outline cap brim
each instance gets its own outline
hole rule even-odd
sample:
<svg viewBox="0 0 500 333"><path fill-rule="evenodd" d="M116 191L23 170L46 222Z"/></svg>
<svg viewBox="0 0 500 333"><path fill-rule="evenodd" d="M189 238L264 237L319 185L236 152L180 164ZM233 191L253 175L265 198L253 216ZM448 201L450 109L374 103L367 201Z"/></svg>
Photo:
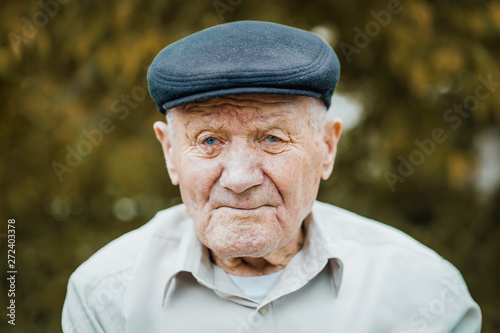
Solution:
<svg viewBox="0 0 500 333"><path fill-rule="evenodd" d="M171 108L181 105L189 103L208 99L217 97L221 97L230 95L253 94L262 94L285 95L307 96L317 98L323 100L321 93L308 90L290 89L267 87L235 87L237 88L232 88L216 90L212 90L183 97L173 100L167 102L162 105L162 109L158 109L162 113ZM329 108L330 101L323 101Z"/></svg>

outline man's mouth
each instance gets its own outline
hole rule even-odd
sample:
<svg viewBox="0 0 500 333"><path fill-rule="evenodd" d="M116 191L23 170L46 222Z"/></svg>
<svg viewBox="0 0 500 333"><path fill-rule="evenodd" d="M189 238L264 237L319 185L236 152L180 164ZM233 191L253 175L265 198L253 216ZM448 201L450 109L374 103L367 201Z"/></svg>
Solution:
<svg viewBox="0 0 500 333"><path fill-rule="evenodd" d="M217 208L227 208L237 210L254 210L265 207L272 207L268 205L251 206L241 205L224 205Z"/></svg>

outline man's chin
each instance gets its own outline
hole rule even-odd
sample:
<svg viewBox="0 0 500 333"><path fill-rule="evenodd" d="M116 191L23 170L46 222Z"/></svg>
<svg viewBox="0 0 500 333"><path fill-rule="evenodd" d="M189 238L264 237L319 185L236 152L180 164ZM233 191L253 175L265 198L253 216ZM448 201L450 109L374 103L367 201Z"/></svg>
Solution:
<svg viewBox="0 0 500 333"><path fill-rule="evenodd" d="M278 244L276 237L272 237L268 234L260 235L253 233L246 233L236 232L232 233L229 231L229 236L225 235L210 244L210 249L216 253L219 257L224 259L242 257L247 257L258 258L266 256L273 252L276 248Z"/></svg>
<svg viewBox="0 0 500 333"><path fill-rule="evenodd" d="M212 216L210 220L210 232L205 234L206 246L223 258L242 257L252 257L256 258L265 256L274 251L279 245L281 234L281 226L273 210L266 208L261 208L256 210L250 210L218 209Z"/></svg>

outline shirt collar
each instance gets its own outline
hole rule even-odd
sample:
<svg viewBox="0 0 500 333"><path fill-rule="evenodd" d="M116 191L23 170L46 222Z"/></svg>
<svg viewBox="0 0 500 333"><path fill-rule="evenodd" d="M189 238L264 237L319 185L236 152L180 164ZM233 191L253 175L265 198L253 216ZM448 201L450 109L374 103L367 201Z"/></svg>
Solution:
<svg viewBox="0 0 500 333"><path fill-rule="evenodd" d="M325 230L324 225L325 221L318 214L314 213L314 209L303 222L305 233L305 240L302 248L288 264L278 282L265 299L262 304L299 289L316 276L328 264L330 268L332 288L335 294L338 294L342 279L343 271L343 262L336 256L339 245L339 241ZM194 230L192 219L184 221L188 224L176 251L170 256L175 262L166 269L164 277L165 281L162 300L163 305L172 280L180 272L189 272L203 285L213 290L219 295L223 294L227 298L231 298L231 293L240 300L245 297L237 287L233 285L226 275L227 280L221 278L221 269L212 263L208 249L200 242ZM291 284L283 281L296 281Z"/></svg>
<svg viewBox="0 0 500 333"><path fill-rule="evenodd" d="M324 228L323 224L328 221L323 221L320 215L315 213L313 208L312 213L308 215L304 221L305 239L302 249L295 255L285 268L283 273L278 282L265 299L264 303L269 302L273 300L297 290L304 286L324 269L329 269L332 289L335 295L338 295L343 273L343 263L337 255L337 249L339 245L336 238L331 237L332 235Z"/></svg>

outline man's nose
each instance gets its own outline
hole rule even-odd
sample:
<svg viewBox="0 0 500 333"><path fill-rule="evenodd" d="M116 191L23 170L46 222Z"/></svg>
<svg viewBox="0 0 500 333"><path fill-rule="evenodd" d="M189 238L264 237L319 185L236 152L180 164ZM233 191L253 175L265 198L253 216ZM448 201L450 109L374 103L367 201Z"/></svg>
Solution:
<svg viewBox="0 0 500 333"><path fill-rule="evenodd" d="M260 164L253 148L246 144L240 144L230 148L225 154L223 158L223 169L220 181L220 185L238 194L242 193L248 189L263 183L264 177Z"/></svg>

